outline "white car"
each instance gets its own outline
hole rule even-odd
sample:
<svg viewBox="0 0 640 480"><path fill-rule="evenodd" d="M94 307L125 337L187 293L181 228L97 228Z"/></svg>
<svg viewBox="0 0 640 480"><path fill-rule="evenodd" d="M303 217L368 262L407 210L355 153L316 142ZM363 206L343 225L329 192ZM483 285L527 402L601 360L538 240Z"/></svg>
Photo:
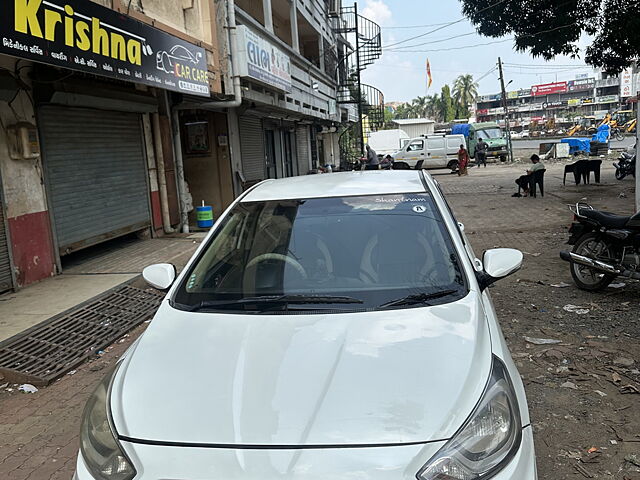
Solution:
<svg viewBox="0 0 640 480"><path fill-rule="evenodd" d="M523 385L505 343L486 287L520 268L523 256L518 250L496 249L485 252L483 262L477 259L435 182L426 172L401 170L334 173L265 181L247 191L222 215L183 272L176 278L175 267L165 264L147 267L143 275L151 285L169 291L146 331L105 378L87 403L81 427L81 445L75 480L328 479L430 480L457 479L533 480L537 478L532 431Z"/></svg>

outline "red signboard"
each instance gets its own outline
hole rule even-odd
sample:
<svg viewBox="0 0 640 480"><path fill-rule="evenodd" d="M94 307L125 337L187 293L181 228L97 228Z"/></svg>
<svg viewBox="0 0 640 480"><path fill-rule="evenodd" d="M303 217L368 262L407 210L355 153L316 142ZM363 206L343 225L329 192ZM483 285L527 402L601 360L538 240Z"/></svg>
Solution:
<svg viewBox="0 0 640 480"><path fill-rule="evenodd" d="M535 85L531 87L531 92L533 96L541 96L550 94L563 93L567 92L567 81L563 82L559 82L551 83L547 84Z"/></svg>
<svg viewBox="0 0 640 480"><path fill-rule="evenodd" d="M488 113L488 109L477 109L476 114L477 115L487 115Z"/></svg>

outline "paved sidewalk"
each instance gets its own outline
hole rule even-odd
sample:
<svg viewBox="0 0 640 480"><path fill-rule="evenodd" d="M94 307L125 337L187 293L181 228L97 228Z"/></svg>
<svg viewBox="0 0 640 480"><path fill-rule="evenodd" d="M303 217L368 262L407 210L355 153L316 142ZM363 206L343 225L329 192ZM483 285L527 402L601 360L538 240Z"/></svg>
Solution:
<svg viewBox="0 0 640 480"><path fill-rule="evenodd" d="M71 308L139 275L146 266L159 262L173 263L181 270L198 246L204 235L196 234L144 240L130 239L117 240L76 253L70 260L63 259L63 274L47 279L16 292L0 295L0 341L5 340L47 319Z"/></svg>

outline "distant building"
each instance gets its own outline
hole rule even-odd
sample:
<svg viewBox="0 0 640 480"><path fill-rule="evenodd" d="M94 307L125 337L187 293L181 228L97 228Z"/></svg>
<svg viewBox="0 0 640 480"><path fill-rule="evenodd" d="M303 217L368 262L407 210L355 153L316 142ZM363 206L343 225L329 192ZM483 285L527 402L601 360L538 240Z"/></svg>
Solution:
<svg viewBox="0 0 640 480"><path fill-rule="evenodd" d="M393 120L393 123L397 124L401 129L405 131L410 138L417 137L423 135L430 135L434 134L435 126L435 122L432 120L424 118L418 118L414 119L397 119Z"/></svg>

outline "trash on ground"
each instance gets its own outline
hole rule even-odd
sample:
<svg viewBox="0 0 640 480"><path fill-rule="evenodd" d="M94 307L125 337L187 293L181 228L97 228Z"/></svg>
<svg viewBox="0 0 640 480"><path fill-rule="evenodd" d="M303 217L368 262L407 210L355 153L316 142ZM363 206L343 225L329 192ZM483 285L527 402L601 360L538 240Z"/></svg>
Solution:
<svg viewBox="0 0 640 480"><path fill-rule="evenodd" d="M537 345L558 344L562 342L561 340L544 338L539 338L524 336L525 341Z"/></svg>
<svg viewBox="0 0 640 480"><path fill-rule="evenodd" d="M564 311L575 313L580 315L589 313L590 310L584 307L570 304L568 304L563 307Z"/></svg>
<svg viewBox="0 0 640 480"><path fill-rule="evenodd" d="M591 453L597 452L598 449L596 447L592 447L588 449L587 452L588 453L590 454Z"/></svg>
<svg viewBox="0 0 640 480"><path fill-rule="evenodd" d="M78 371L76 370L72 370L68 372L67 375L73 375Z"/></svg>
<svg viewBox="0 0 640 480"><path fill-rule="evenodd" d="M23 384L18 387L19 392L20 391L22 391L26 393L35 393L39 390L36 387L30 384Z"/></svg>
<svg viewBox="0 0 640 480"><path fill-rule="evenodd" d="M624 457L624 460L638 467L640 467L640 458L635 454L631 454Z"/></svg>
<svg viewBox="0 0 640 480"><path fill-rule="evenodd" d="M614 288L617 289L622 288L626 286L626 283L622 282L618 282L620 283L613 283L609 285L610 288Z"/></svg>
<svg viewBox="0 0 640 480"><path fill-rule="evenodd" d="M568 382L561 383L563 384L559 385L563 388L567 388L576 389L578 388L575 383L566 381Z"/></svg>
<svg viewBox="0 0 640 480"><path fill-rule="evenodd" d="M549 286L556 288L566 288L570 286L570 284L563 282L561 282L556 284L552 284Z"/></svg>
<svg viewBox="0 0 640 480"><path fill-rule="evenodd" d="M607 394L599 390L594 390L595 394L596 393L602 397L608 396L607 395Z"/></svg>

